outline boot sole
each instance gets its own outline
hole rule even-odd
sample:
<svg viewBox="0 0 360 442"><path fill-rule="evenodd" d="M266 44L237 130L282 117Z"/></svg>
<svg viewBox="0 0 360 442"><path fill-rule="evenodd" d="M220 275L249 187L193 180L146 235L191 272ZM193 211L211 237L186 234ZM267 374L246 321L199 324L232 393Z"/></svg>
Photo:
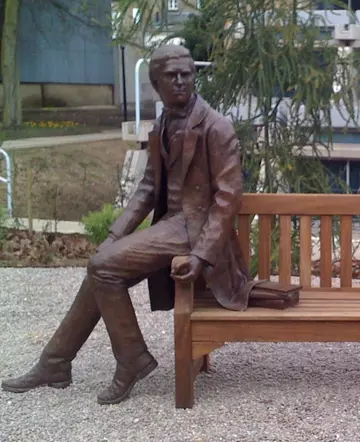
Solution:
<svg viewBox="0 0 360 442"><path fill-rule="evenodd" d="M137 382L143 379L148 375L154 370L157 368L158 364L157 360L153 360L142 370L139 372L134 380L129 386L128 388L123 395L117 397L111 400L102 400L98 398L97 400L98 404L103 405L112 405L117 404L123 401L128 398L133 388Z"/></svg>
<svg viewBox="0 0 360 442"><path fill-rule="evenodd" d="M38 388L47 386L53 388L58 389L62 389L66 388L71 385L72 381L64 381L62 382L50 383L46 383L40 384L34 387L26 388L18 388L9 386L5 384L2 384L2 389L5 391L15 393L25 393L27 392Z"/></svg>

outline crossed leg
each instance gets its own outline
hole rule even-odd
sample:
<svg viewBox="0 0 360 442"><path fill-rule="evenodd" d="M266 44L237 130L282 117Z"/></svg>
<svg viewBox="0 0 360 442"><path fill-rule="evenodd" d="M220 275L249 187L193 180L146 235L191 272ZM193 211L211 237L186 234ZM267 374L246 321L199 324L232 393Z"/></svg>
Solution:
<svg viewBox="0 0 360 442"><path fill-rule="evenodd" d="M178 255L188 254L190 250L185 223L182 214L160 222L146 230L138 231L111 244L94 256L88 264L88 276L92 286L93 293L106 327L117 364L116 370L111 385L98 396L98 403L103 404L111 404L120 402L128 396L135 383L147 375L156 368L157 363L148 350L138 324L133 306L128 293L128 287L161 269L169 267L173 258Z"/></svg>
<svg viewBox="0 0 360 442"><path fill-rule="evenodd" d="M94 279L106 284L124 285L129 287L146 278L153 273L161 269L169 267L173 258L178 255L186 255L190 253L190 249L185 222L182 214L180 214L159 222L150 228L138 231L114 242L98 253L90 260L88 267L88 275Z"/></svg>

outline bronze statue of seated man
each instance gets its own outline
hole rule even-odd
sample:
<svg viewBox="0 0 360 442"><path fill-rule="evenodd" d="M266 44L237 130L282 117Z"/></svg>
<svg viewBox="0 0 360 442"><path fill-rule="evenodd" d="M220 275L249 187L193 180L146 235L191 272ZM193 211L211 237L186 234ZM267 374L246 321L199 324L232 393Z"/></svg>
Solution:
<svg viewBox="0 0 360 442"><path fill-rule="evenodd" d="M246 309L249 292L249 278L236 238L235 219L240 207L242 192L241 179L242 175L238 141L231 122L213 109L195 91L195 65L188 50L181 46L164 45L154 51L150 63L150 81L164 103L164 109L149 135L148 161L143 178L126 208L110 229L109 235L88 263L87 274L71 307L53 336L44 348L36 365L22 377L2 381L2 389L12 392L26 392L39 386L66 387L72 382L71 363L101 317L110 338L117 365L113 379L108 388L97 396L99 404L116 404L128 397L134 385L157 367L157 362L148 350L138 325L128 289L142 280L148 279L152 310L168 310L174 307L174 278L192 282L202 275L214 296L223 307L238 310ZM152 227L136 232L137 226L153 211L154 215ZM183 255L181 265L171 268L173 258Z"/></svg>

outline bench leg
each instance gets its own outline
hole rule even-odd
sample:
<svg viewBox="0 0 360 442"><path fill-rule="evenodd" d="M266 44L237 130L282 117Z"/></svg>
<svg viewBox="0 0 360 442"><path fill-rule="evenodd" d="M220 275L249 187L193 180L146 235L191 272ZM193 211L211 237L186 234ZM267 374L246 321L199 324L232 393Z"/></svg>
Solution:
<svg viewBox="0 0 360 442"><path fill-rule="evenodd" d="M193 284L186 284L176 283L175 308L174 317L175 339L175 396L176 408L192 408L194 403L194 382L195 378L194 374L192 352L192 340L190 316L193 308Z"/></svg>
<svg viewBox="0 0 360 442"><path fill-rule="evenodd" d="M203 361L200 372L201 371L202 372L210 373L210 354L205 354L203 357Z"/></svg>
<svg viewBox="0 0 360 442"><path fill-rule="evenodd" d="M176 365L175 369L176 383L176 408L192 408L194 403L194 376L193 363L191 359L178 354L176 357Z"/></svg>

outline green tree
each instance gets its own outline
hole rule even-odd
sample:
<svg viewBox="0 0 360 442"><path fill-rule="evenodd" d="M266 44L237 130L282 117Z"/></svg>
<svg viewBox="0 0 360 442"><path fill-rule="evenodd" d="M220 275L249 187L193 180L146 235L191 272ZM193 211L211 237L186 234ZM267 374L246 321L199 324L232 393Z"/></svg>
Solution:
<svg viewBox="0 0 360 442"><path fill-rule="evenodd" d="M209 27L212 31L212 33L218 35L219 41L223 41L223 32L225 25L224 19L221 14L218 14L218 9L216 4L209 4L208 7L201 8L197 13L190 16L183 26L175 35L182 38L184 41L184 46L189 49L194 59L200 61L210 61L213 51L213 38L209 39Z"/></svg>
<svg viewBox="0 0 360 442"><path fill-rule="evenodd" d="M354 52L345 58L339 56L338 48L332 43L330 38L320 34L321 17L315 12L313 0L296 1L260 0L208 0L204 2L200 17L191 17L182 28L173 33L163 34L168 29L166 20L159 26L154 26L154 15L156 10L163 10L165 1L159 0L139 0L136 4L139 20L135 23L127 18L135 4L130 0L117 0L120 32L119 38L122 42L142 47L144 55L151 50L152 46L145 47L146 37L164 35L164 41L175 36L182 36L195 59L207 59L213 62L212 68L202 70L199 80L200 91L211 104L225 114L231 113L232 109L242 108L242 117L234 116L234 123L241 141L244 167L248 177L246 181L247 190L254 191L260 187L265 192L289 191L330 191L329 179L317 158L321 148L332 149L332 129L331 108L348 115L347 122L356 120L355 114L357 102L354 92L357 79L353 72L359 72L359 56ZM332 88L336 77L339 90L336 94ZM310 161L304 153L305 149L313 156ZM261 165L265 171L260 175ZM263 177L260 186L258 177Z"/></svg>

